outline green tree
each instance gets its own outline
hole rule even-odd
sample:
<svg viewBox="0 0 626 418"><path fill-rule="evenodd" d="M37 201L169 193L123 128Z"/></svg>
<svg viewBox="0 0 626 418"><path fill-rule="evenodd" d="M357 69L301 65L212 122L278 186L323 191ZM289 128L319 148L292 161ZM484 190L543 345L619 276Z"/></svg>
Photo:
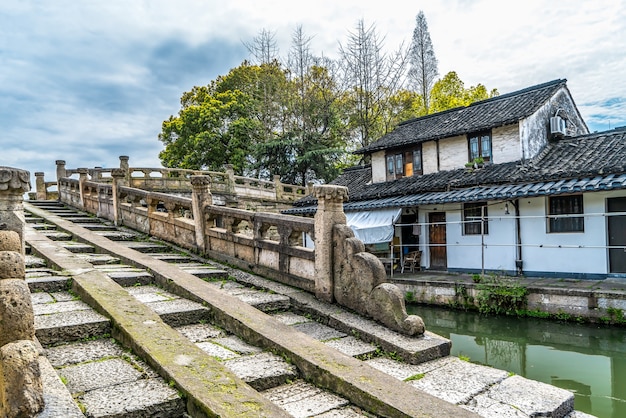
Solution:
<svg viewBox="0 0 626 418"><path fill-rule="evenodd" d="M250 117L252 100L245 94L239 91L217 92L209 95L206 89L198 88L195 95L184 93L183 98L184 104L177 117L172 116L162 124L162 131L159 135L159 139L165 146L158 156L164 166L201 170L222 170L225 164L232 164L236 172L241 174L245 169L251 145L250 138L256 137L260 128L258 123Z"/></svg>
<svg viewBox="0 0 626 418"><path fill-rule="evenodd" d="M410 69L408 73L409 82L416 88L418 93L421 95L422 105L428 114L430 103L430 92L434 85L436 77L438 76L438 62L435 55L426 20L423 11L420 11L416 18L416 26L413 33L412 43L409 52Z"/></svg>
<svg viewBox="0 0 626 418"><path fill-rule="evenodd" d="M451 71L435 83L431 92L431 112L438 112L453 108L467 106L474 102L487 99L499 95L497 89L493 89L489 93L484 85L480 84L466 89L463 82L458 76L456 72Z"/></svg>

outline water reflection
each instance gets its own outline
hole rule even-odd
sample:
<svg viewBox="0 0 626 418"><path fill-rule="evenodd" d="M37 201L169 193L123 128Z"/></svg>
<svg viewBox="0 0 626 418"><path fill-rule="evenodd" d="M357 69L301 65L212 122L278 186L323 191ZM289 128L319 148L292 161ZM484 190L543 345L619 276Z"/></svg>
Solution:
<svg viewBox="0 0 626 418"><path fill-rule="evenodd" d="M469 312L455 311L429 306L407 306L410 312L422 316L429 330L450 339L452 343L452 354L468 356L472 361L516 373L531 379L548 383L575 392L575 409L603 418L626 418L626 333L624 329L526 318L490 317Z"/></svg>

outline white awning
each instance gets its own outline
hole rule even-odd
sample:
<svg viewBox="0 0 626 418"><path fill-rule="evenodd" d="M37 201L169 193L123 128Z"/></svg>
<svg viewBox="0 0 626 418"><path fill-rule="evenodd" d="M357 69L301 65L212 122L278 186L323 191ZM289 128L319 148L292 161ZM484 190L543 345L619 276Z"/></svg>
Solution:
<svg viewBox="0 0 626 418"><path fill-rule="evenodd" d="M351 227L356 237L366 244L370 244L390 242L394 234L394 224L398 219L401 213L401 209L386 209L357 212L346 212L347 225Z"/></svg>

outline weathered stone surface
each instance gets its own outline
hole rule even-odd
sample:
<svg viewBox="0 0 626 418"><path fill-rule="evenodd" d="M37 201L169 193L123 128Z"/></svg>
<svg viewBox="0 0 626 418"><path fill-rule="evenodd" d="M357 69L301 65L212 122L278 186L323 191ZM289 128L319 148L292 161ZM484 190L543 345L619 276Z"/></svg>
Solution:
<svg viewBox="0 0 626 418"><path fill-rule="evenodd" d="M288 363L280 357L270 353L260 353L255 355L242 357L225 361L225 365L239 377L255 389L261 391L284 384L287 380L293 380L297 378L297 370L295 366Z"/></svg>
<svg viewBox="0 0 626 418"><path fill-rule="evenodd" d="M0 251L10 251L21 252L22 247L20 238L18 233L14 231L4 230L0 230Z"/></svg>
<svg viewBox="0 0 626 418"><path fill-rule="evenodd" d="M0 347L10 342L20 340L33 340L35 335L33 309L29 289L27 284L24 280L14 279L0 280Z"/></svg>
<svg viewBox="0 0 626 418"><path fill-rule="evenodd" d="M326 345L334 348L352 357L361 358L365 356L372 355L377 352L377 347L374 345L363 341L351 336L337 339L333 339L325 342Z"/></svg>
<svg viewBox="0 0 626 418"><path fill-rule="evenodd" d="M563 418L572 412L574 408L574 395L569 391L540 382L527 379L516 375L506 379L499 384L492 387L484 393L477 396L467 404L468 409L485 416L502 416L493 413L497 412L508 413L513 410L520 411L526 416L548 416L556 418Z"/></svg>
<svg viewBox="0 0 626 418"><path fill-rule="evenodd" d="M78 398L84 405L90 417L124 417L128 418L141 417L184 417L186 412L184 402L175 390L159 379L145 379L89 391Z"/></svg>
<svg viewBox="0 0 626 418"><path fill-rule="evenodd" d="M130 363L118 358L114 359L92 362L65 367L59 370L59 375L63 377L67 380L67 386L71 393L84 392L113 385L137 380L142 377L142 373L133 367Z"/></svg>
<svg viewBox="0 0 626 418"><path fill-rule="evenodd" d="M29 417L42 410L44 405L43 390L38 358L39 353L33 341L23 340L9 343L0 347L0 401L0 415L6 418Z"/></svg>
<svg viewBox="0 0 626 418"><path fill-rule="evenodd" d="M347 400L302 381L299 381L292 384L280 386L273 388L263 392L266 397L284 409L294 417L311 417L348 404Z"/></svg>
<svg viewBox="0 0 626 418"><path fill-rule="evenodd" d="M43 410L34 417L38 418L84 418L84 414L82 413L64 384L60 380L56 372L44 356L39 356L39 363L42 377L43 391L43 396L45 405Z"/></svg>
<svg viewBox="0 0 626 418"><path fill-rule="evenodd" d="M125 354L121 346L117 344L112 339L104 338L97 340L67 344L51 347L46 349L46 356L49 362L55 367L61 367L73 364L83 363L107 357L120 357Z"/></svg>
<svg viewBox="0 0 626 418"><path fill-rule="evenodd" d="M226 334L224 331L210 324L192 324L176 328L176 330L189 339L193 342L199 342L206 341L212 338L216 338L225 336Z"/></svg>
<svg viewBox="0 0 626 418"><path fill-rule="evenodd" d="M368 308L368 313L390 328L408 335L419 335L424 334L425 328L423 320L419 316L407 314L404 300L404 296L398 287L389 283L383 283L372 290L370 297Z"/></svg>
<svg viewBox="0 0 626 418"><path fill-rule="evenodd" d="M23 257L20 252L14 251L0 251L0 279L25 279L25 262Z"/></svg>

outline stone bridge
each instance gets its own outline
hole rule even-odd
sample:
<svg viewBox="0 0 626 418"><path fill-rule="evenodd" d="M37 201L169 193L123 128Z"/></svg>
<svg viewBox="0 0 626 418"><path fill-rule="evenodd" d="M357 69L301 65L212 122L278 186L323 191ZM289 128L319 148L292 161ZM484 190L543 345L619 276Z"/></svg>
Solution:
<svg viewBox="0 0 626 418"><path fill-rule="evenodd" d="M406 315L402 293L385 281L385 271L378 260L365 252L346 226L342 206L348 191L340 187L317 187L314 192L320 203L315 220L213 205L208 176L190 176L191 198L130 187L124 168L111 170L110 182L59 177L58 199L16 202L17 191L0 187L0 203L6 200L12 219L25 219L22 236L26 244L26 270L15 279L25 280L31 290L36 344L40 343L39 369L45 406L39 413L36 405L28 415L11 412L11 393L25 393L4 371L0 377L0 410L5 416L76 417L161 416L165 417L254 416L338 417L497 416L528 417L532 416L583 417L573 409L572 393L449 356L450 341L427 331L419 317ZM9 324L0 308L0 326Z"/></svg>

